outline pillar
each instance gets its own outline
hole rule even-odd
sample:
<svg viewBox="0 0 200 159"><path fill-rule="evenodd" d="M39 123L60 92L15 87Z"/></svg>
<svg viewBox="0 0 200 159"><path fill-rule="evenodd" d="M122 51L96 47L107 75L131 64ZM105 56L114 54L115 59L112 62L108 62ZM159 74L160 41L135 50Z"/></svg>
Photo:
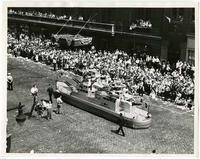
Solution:
<svg viewBox="0 0 200 159"><path fill-rule="evenodd" d="M163 60L167 60L168 52L168 48L169 42L167 40L163 40L161 43L161 50L160 59Z"/></svg>

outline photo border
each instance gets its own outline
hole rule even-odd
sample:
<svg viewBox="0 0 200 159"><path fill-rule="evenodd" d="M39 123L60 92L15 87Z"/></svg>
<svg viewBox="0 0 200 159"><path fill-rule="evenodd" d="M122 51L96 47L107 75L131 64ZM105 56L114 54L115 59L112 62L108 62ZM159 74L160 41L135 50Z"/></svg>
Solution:
<svg viewBox="0 0 200 159"><path fill-rule="evenodd" d="M1 103L0 120L0 151L3 157L19 157L23 156L30 157L30 156L37 157L48 157L52 156L57 157L96 157L101 156L102 158L111 157L116 157L116 155L120 157L138 157L136 156L143 157L174 157L174 156L183 158L184 157L198 157L199 155L199 102L199 96L198 92L199 88L199 32L199 4L196 2L178 2L170 1L172 2L167 1L159 2L144 1L140 2L120 1L113 0L105 1L82 1L78 0L74 1L59 1L57 2L53 1L3 1L2 10L2 42L2 46L3 50L0 56L1 70L2 81L0 84L1 92L0 90L1 96L0 105ZM5 153L6 139L7 107L7 90L6 86L7 76L7 8L10 7L97 7L95 8L104 7L110 7L115 8L119 7L148 8L166 8L170 7L173 8L177 8L186 7L184 8L195 7L195 89L195 98L194 103L195 101L194 122L194 154L151 154L84 154L73 154L69 153L65 154L46 154L44 153L40 154L18 153Z"/></svg>

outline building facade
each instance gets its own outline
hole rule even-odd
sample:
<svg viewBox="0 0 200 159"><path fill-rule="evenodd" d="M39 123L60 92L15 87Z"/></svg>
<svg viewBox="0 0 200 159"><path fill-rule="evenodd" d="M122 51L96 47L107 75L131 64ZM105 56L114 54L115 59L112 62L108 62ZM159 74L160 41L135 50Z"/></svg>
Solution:
<svg viewBox="0 0 200 159"><path fill-rule="evenodd" d="M45 34L55 34L61 27L65 25L60 33L67 33L76 34L80 32L80 34L93 37L93 43L97 49L102 49L113 50L118 49L126 51L131 54L135 52L139 52L143 51L144 47L148 46L148 54L158 56L163 60L167 60L173 63L180 59L180 60L194 63L194 35L195 31L194 12L194 8L11 8L15 10L21 10L27 12L32 11L46 13L52 13L56 15L66 15L67 18L71 17L73 19L69 22L61 21L58 22L52 19L34 19L31 17L16 17L19 19L14 19L15 15L8 15L9 26L16 25L24 25L28 26L28 30L41 32ZM142 27L141 24L148 21L151 27ZM48 23L41 23L41 21L48 21ZM35 21L30 22L31 18ZM55 23L61 24L56 26ZM24 18L27 20L19 20ZM132 25L134 29L130 29Z"/></svg>

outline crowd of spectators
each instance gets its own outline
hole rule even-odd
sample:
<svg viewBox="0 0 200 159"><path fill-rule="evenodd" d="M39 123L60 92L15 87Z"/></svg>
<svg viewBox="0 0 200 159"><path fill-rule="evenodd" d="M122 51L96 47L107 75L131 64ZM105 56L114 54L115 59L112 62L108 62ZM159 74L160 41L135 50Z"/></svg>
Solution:
<svg viewBox="0 0 200 159"><path fill-rule="evenodd" d="M112 80L116 78L126 85L129 90L133 93L141 95L145 94L149 95L153 98L160 98L166 101L170 100L170 101L174 102L179 105L185 105L194 101L194 66L182 61L177 61L175 68L172 68L169 62L161 62L158 57L151 56L146 53L138 56L129 56L126 52L117 50L113 52L107 51L95 50L94 47L88 51L82 50L80 49L75 51L69 50L61 50L52 44L51 40L47 39L43 40L39 37L32 36L30 37L24 34L20 34L19 41L14 33L8 33L8 53L16 56L22 56L33 60L37 62L41 62L50 65L55 66L59 69L70 70L75 71L89 68L99 70L102 74L106 74Z"/></svg>
<svg viewBox="0 0 200 159"><path fill-rule="evenodd" d="M131 24L130 29L131 30L135 29L136 28L152 28L152 22L151 24L150 20L144 21L146 20L140 19L138 20L136 20L136 22Z"/></svg>
<svg viewBox="0 0 200 159"><path fill-rule="evenodd" d="M66 14L62 15L58 15L54 14L51 12L43 12L45 13L38 11L33 10L31 11L25 11L17 10L9 9L8 12L8 14L22 15L27 16L34 16L46 18L50 18L63 19L67 19L71 20L75 18L77 20L81 20L81 21L85 20L83 18L83 16L78 16L77 18L73 17L70 15L64 15Z"/></svg>

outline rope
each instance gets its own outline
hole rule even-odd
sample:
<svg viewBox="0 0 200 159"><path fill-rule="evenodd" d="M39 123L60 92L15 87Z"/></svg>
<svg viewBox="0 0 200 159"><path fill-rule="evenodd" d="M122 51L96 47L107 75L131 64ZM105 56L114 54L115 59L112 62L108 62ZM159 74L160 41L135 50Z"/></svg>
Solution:
<svg viewBox="0 0 200 159"><path fill-rule="evenodd" d="M89 18L87 22L86 20L86 22L81 28L78 33L74 36L74 40L77 36L82 30L90 20L96 16L98 15L96 13L95 15Z"/></svg>
<svg viewBox="0 0 200 159"><path fill-rule="evenodd" d="M69 18L68 20L64 20L66 21L60 29L55 35L56 35L63 29L67 22L68 23L70 21Z"/></svg>

